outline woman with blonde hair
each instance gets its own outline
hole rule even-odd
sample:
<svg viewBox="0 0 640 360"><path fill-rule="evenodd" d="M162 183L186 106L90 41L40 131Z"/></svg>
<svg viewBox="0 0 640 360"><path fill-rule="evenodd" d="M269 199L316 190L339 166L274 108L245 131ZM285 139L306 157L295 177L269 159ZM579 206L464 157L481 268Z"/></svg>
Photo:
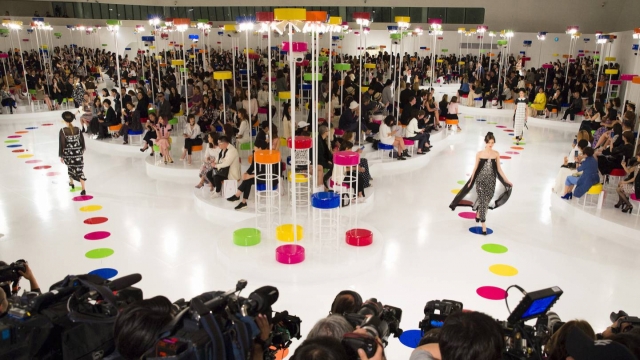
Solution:
<svg viewBox="0 0 640 360"><path fill-rule="evenodd" d="M81 195L86 195L85 183L86 179L83 172L83 155L85 148L84 138L79 129L71 124L75 118L74 114L66 110L61 116L66 123L66 127L60 129L59 136L59 153L60 161L66 165L68 169L69 185L74 190L74 181L80 182L82 187Z"/></svg>

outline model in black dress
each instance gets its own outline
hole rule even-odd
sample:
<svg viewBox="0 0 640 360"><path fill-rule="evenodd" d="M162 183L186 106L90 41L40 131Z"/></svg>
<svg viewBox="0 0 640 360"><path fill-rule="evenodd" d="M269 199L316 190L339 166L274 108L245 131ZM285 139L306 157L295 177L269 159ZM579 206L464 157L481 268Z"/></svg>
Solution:
<svg viewBox="0 0 640 360"><path fill-rule="evenodd" d="M66 127L60 130L59 137L59 155L61 162L67 165L69 178L69 185L73 190L75 181L81 182L82 188L81 195L86 195L85 183L86 179L83 170L83 155L85 148L84 138L79 129L71 124L76 117L70 111L65 111L62 115L63 120L67 123Z"/></svg>

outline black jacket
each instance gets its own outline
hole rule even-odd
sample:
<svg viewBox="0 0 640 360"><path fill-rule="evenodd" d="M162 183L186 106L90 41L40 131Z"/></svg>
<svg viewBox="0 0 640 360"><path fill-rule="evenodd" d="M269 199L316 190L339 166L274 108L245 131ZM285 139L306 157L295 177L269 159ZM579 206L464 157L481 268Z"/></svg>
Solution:
<svg viewBox="0 0 640 360"><path fill-rule="evenodd" d="M106 112L105 115L104 120L106 124L111 125L117 125L118 123L115 111L112 107L109 107Z"/></svg>

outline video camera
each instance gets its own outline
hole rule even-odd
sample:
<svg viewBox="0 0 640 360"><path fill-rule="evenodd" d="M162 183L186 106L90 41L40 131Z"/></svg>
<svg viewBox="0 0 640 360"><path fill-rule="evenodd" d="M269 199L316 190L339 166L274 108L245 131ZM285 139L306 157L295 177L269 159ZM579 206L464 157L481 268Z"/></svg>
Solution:
<svg viewBox="0 0 640 360"><path fill-rule="evenodd" d="M240 280L234 289L224 292L208 292L191 299L188 303L181 299L174 303L177 313L172 322L163 329L161 337L154 348L148 350L142 358L149 359L156 359L175 356L183 360L198 359L246 359L250 353L255 340L260 334L254 319L259 314L265 315L272 327L269 339L263 343L264 359L274 359L277 352L290 346L293 339L300 339L300 318L291 315L286 311L274 313L271 307L277 300L279 296L277 288L270 286L264 286L251 293L247 298L240 297L239 293L247 286L247 280Z"/></svg>
<svg viewBox="0 0 640 360"><path fill-rule="evenodd" d="M358 359L357 349L363 349L369 358L373 356L377 350L377 346L376 337L380 338L384 347L387 347L389 335L393 334L397 339L404 331L400 328L400 323L402 316L402 309L388 305L384 305L375 298L371 298L363 303L360 309L355 313L347 313L342 316L353 326L366 330L370 336L360 336L357 334L349 334L343 338L342 343L350 358Z"/></svg>
<svg viewBox="0 0 640 360"><path fill-rule="evenodd" d="M463 311L463 303L456 301L444 299L446 300L436 300L428 301L424 309L424 319L419 323L419 327L421 330L423 335L432 328L441 328L443 325L447 317L453 313Z"/></svg>
<svg viewBox="0 0 640 360"><path fill-rule="evenodd" d="M6 316L0 318L0 359L24 360L29 359L99 359L114 351L113 325L119 310L133 302L142 299L142 290L130 287L142 279L139 274L133 274L111 281L92 275L70 275L61 281L51 286L50 291L44 294L25 292L21 296L15 295L8 299L10 307Z"/></svg>
<svg viewBox="0 0 640 360"><path fill-rule="evenodd" d="M26 260L21 259L8 265L0 266L0 283L13 283L10 289L8 286L7 289L11 291L11 293L7 292L7 296L15 295L19 291L18 283L21 276L18 271L26 272Z"/></svg>
<svg viewBox="0 0 640 360"><path fill-rule="evenodd" d="M634 326L640 325L640 318L634 316L630 316L624 311L620 310L618 313L612 312L610 315L610 319L612 323L616 323L619 319L621 321L621 325L624 324L630 324L627 326L611 327L611 331L615 334L622 332L627 332L634 328Z"/></svg>

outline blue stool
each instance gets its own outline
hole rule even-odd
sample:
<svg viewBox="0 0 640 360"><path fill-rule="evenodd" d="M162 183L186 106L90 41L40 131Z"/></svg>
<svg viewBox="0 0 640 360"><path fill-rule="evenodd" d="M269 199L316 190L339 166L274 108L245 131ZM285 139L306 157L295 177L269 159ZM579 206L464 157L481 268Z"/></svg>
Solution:
<svg viewBox="0 0 640 360"><path fill-rule="evenodd" d="M256 137L257 136L257 132L256 128L252 128L251 135L252 133L252 137Z"/></svg>
<svg viewBox="0 0 640 360"><path fill-rule="evenodd" d="M221 135L223 132L224 131L222 126L218 125L215 128L216 132L220 133Z"/></svg>
<svg viewBox="0 0 640 360"><path fill-rule="evenodd" d="M267 190L266 184L264 183L259 183L258 185L257 183L256 190L259 191L263 191ZM278 185L276 184L275 183L272 190L276 190L278 189Z"/></svg>
<svg viewBox="0 0 640 360"><path fill-rule="evenodd" d="M392 152L394 150L394 146L392 145L390 145L384 144L380 142L378 145L378 151L379 157L383 162L383 157L385 152L388 151Z"/></svg>
<svg viewBox="0 0 640 360"><path fill-rule="evenodd" d="M142 135L144 131L142 130L128 130L128 136L131 138L135 136L136 137L139 139L139 143L141 146L142 142ZM131 140L130 143L133 143Z"/></svg>
<svg viewBox="0 0 640 360"><path fill-rule="evenodd" d="M318 192L311 195L311 203L313 210L313 235L314 243L322 248L326 248L337 251L340 245L338 233L340 222L340 215L339 213L341 201L341 194L334 192Z"/></svg>

